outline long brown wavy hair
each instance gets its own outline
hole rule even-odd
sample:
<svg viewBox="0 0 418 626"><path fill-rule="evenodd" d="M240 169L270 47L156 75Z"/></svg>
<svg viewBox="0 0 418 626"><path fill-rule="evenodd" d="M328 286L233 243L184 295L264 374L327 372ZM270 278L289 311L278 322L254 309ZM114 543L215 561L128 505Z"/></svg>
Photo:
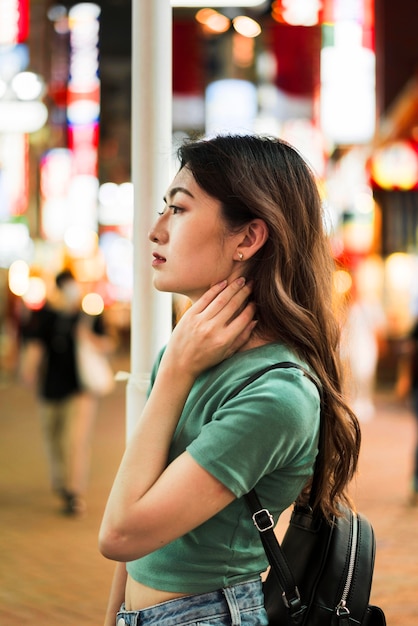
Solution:
<svg viewBox="0 0 418 626"><path fill-rule="evenodd" d="M287 143L279 139L259 136L226 135L212 138L186 142L179 149L180 167L187 167L204 191L220 201L227 229L235 232L254 218L262 218L268 226L269 236L265 244L246 266L247 277L254 280L253 297L257 305L257 332L261 337L282 342L292 348L314 370L322 385L321 443L316 465L317 481L314 502L329 519L333 514L338 515L338 503L350 503L346 489L357 468L360 445L360 430L357 418L345 401L342 389L342 373L339 354L339 325L333 309L333 273L335 268L325 227L322 205L314 175L300 154ZM309 484L301 498L308 497Z"/></svg>

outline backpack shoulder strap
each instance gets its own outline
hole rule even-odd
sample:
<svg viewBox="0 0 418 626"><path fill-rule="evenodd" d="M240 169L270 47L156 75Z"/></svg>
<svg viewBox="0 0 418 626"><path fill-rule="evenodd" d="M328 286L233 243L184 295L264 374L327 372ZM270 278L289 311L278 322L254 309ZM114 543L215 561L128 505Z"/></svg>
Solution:
<svg viewBox="0 0 418 626"><path fill-rule="evenodd" d="M227 401L238 395L242 390L270 370L281 369L289 369L294 368L300 370L304 375L308 379L316 386L320 398L321 414L324 401L322 386L319 380L310 372L305 367L291 361L283 361L277 363L271 364L251 375L229 394L226 400ZM315 500L315 496L318 490L319 478L318 472L314 470L311 489L310 502L311 506ZM319 447L321 450L321 443L323 438L322 425L322 420L320 421L319 440Z"/></svg>
<svg viewBox="0 0 418 626"><path fill-rule="evenodd" d="M294 619L305 610L292 572L274 532L274 520L268 510L263 508L254 489L245 496L252 515L252 519L259 533L267 558L283 592L283 600L289 610L289 614ZM306 377L317 387L322 405L322 388L318 380L306 369L300 365L290 361L284 361L272 364L256 372L247 379L231 392L227 399L227 401L238 395L243 389L269 371L276 369L282 369L295 368L301 370Z"/></svg>
<svg viewBox="0 0 418 626"><path fill-rule="evenodd" d="M246 387L269 371L277 369L284 369L295 368L300 370L317 388L322 403L322 387L316 377L305 368L298 364L290 361L284 361L269 365L253 374L245 380L236 388L231 392L227 398L228 401L237 395Z"/></svg>

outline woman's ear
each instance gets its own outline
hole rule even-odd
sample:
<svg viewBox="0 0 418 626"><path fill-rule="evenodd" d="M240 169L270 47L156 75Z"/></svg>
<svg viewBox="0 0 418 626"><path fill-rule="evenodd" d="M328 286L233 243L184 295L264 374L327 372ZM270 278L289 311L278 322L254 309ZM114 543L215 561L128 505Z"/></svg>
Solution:
<svg viewBox="0 0 418 626"><path fill-rule="evenodd" d="M237 254L239 259L243 261L252 257L264 244L267 241L269 234L268 228L264 220L257 218L246 225L244 232L243 231L244 236L237 248Z"/></svg>

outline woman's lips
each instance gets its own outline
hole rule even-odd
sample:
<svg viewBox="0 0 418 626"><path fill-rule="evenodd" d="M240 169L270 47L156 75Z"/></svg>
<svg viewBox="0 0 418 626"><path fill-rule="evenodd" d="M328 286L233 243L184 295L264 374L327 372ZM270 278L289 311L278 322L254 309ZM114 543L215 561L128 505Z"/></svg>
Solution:
<svg viewBox="0 0 418 626"><path fill-rule="evenodd" d="M166 258L161 255L160 255L157 253L153 253L154 261L153 259L152 266L158 266L166 262Z"/></svg>

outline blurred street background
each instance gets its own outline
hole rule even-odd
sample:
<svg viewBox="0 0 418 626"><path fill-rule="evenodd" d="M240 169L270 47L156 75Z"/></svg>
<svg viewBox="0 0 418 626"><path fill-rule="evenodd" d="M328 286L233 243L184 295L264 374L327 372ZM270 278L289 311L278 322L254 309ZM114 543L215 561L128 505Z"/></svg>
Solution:
<svg viewBox="0 0 418 626"><path fill-rule="evenodd" d="M115 0L82 3L66 0L56 4L51 0L0 0L0 368L14 368L21 326L30 310L41 307L50 296L55 275L65 267L71 270L87 296L93 292L103 308L108 323L123 340L129 340L131 305L134 288L134 236L146 243L146 228L159 209L168 179L166 160L175 165L174 150L183 137L223 132L258 132L280 136L296 146L314 168L323 195L332 248L339 267L335 279L337 297L344 302L355 300L369 310L383 309L385 324L373 312L370 323L386 343L384 376L391 382L396 378L399 356L418 309L417 253L418 239L418 48L416 44L417 17L415 0L211 0L171 0L156 0L152 3ZM132 145L133 124L164 126L167 120L141 119L158 112L161 98L170 102L171 148L165 138L146 146ZM146 54L168 54L163 65L149 56L150 82L132 88L132 79L137 77L140 49L132 56L135 43L150 39ZM164 74L166 93L151 93L152 79ZM161 186L155 198L149 194L148 179L155 176ZM134 208L133 183L139 168L142 174ZM141 161L133 162L133 148L140 153L141 147L147 151ZM159 31L171 34L172 41L157 41ZM142 233L133 232L134 210ZM155 172L153 158L165 159ZM155 25L145 23L154 10ZM133 5L138 9L138 20L133 20Z"/></svg>
<svg viewBox="0 0 418 626"><path fill-rule="evenodd" d="M145 212L153 216L161 208L167 169L161 167L157 200L138 184L138 162L144 170L141 181L156 180L154 158L164 156L175 166L174 149L183 138L221 132L254 132L279 136L295 145L315 170L323 199L335 265L335 305L341 309L342 355L350 374L347 394L362 423L363 439L360 473L352 491L359 509L371 519L377 535L377 555L372 600L386 611L389 626L418 626L418 507L409 506L416 429L406 377L409 339L418 315L418 61L416 0L190 0L102 0L95 2L36 0L0 0L0 626L101 624L113 567L97 551L97 533L106 497L125 444L125 382L100 401L94 437L93 463L85 517L64 518L49 488L36 401L19 378L24 343L22 331L30 315L50 301L57 272L70 269L81 288L85 315L102 315L116 345L111 361L115 372L149 364L165 334L157 318L161 308L144 292L135 301L148 311L145 324L133 323L135 287L144 283L134 263L137 242L146 250ZM142 144L133 129L162 122L151 118L159 105L135 64L142 51L134 46L143 41L168 56L167 68L150 57L149 79L165 75L170 114L170 148L155 140L140 160ZM164 301L170 328L178 302ZM159 42L158 18L173 39ZM152 30L145 21L152 14L157 22Z"/></svg>
<svg viewBox="0 0 418 626"><path fill-rule="evenodd" d="M124 448L125 383L119 383L112 394L101 400L94 438L91 481L87 496L87 513L80 517L65 517L60 514L58 501L50 491L37 413L32 397L14 381L2 381L0 412L0 512L0 625L5 626L51 626L58 624L65 626L97 626L102 623L114 565L102 557L97 550L97 534L106 499ZM377 552L371 601L385 609L388 626L416 626L418 622L418 507L408 506L415 431L415 425L408 407L386 392L379 392L376 397L376 414L370 421L362 424L363 442L359 475L353 485L353 496L358 509L371 520L376 534ZM115 368L127 369L127 355L121 355L115 364ZM283 532L288 518L286 514L279 524L279 534Z"/></svg>

